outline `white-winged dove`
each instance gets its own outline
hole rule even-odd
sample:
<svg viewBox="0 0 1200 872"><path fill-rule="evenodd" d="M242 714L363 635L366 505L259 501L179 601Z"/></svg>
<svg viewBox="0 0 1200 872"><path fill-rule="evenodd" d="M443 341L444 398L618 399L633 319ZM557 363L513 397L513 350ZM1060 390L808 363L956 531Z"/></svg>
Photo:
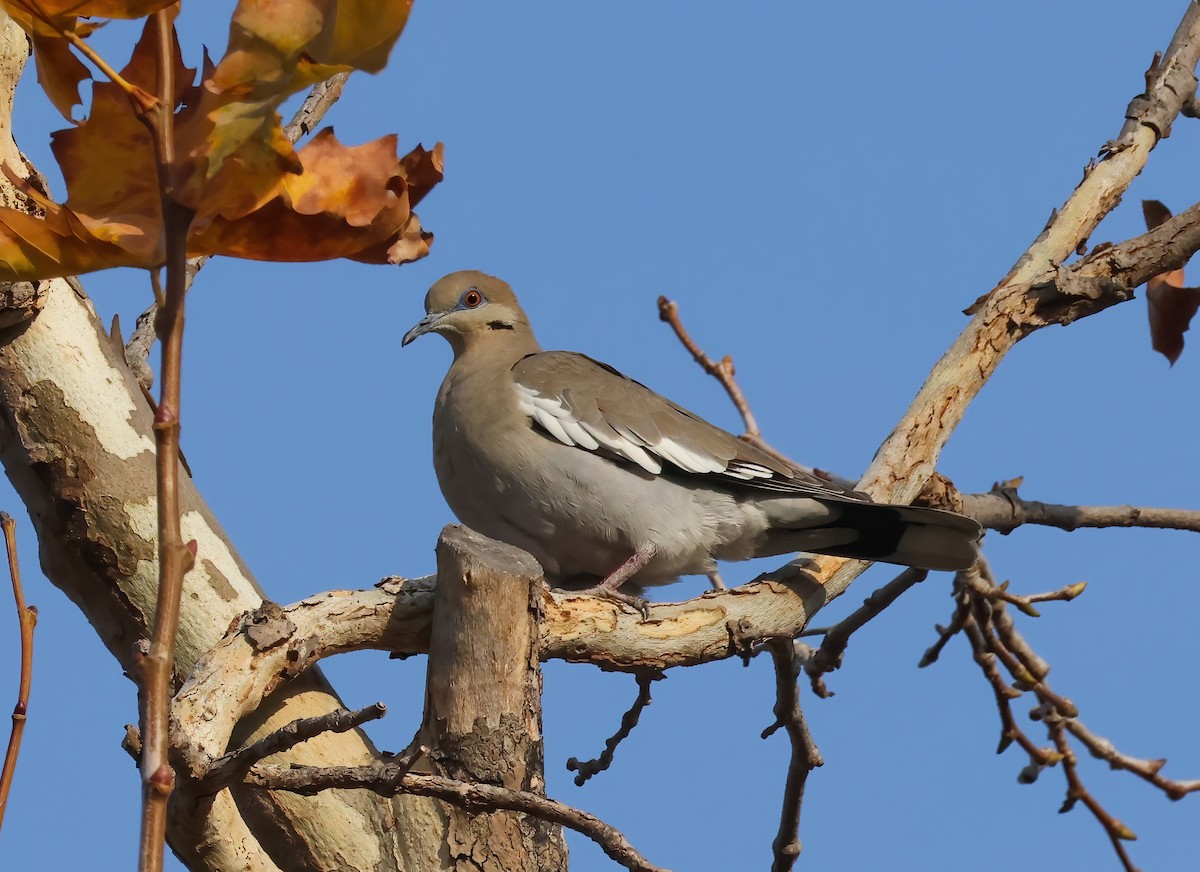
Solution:
<svg viewBox="0 0 1200 872"><path fill-rule="evenodd" d="M688 574L715 574L716 562L805 551L940 570L964 570L976 560L981 528L974 520L936 509L874 503L864 494L842 489L753 447L604 364L578 353L542 350L509 284L478 271L459 271L442 278L430 288L425 301L426 316L402 338L404 346L426 332L441 333L451 344L455 357L438 393L433 416L434 465L443 495L459 520L482 533L526 550L540 562L551 582L594 583L595 591L612 595L630 579L638 587L669 582Z"/></svg>

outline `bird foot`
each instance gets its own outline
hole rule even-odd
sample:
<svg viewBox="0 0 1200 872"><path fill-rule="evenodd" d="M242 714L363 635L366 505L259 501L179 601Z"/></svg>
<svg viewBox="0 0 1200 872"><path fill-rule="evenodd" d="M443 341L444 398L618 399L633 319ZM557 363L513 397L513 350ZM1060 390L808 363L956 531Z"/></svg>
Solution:
<svg viewBox="0 0 1200 872"><path fill-rule="evenodd" d="M649 619L649 601L644 597L633 594L627 594L608 586L606 581L591 587L578 590L577 593L590 595L613 601L622 606L630 607L639 613L643 623Z"/></svg>
<svg viewBox="0 0 1200 872"><path fill-rule="evenodd" d="M609 599L621 604L632 607L641 614L643 622L649 619L649 603L645 598L636 595L619 593L619 588L646 566L656 553L656 546L650 544L637 551L600 583L581 592Z"/></svg>

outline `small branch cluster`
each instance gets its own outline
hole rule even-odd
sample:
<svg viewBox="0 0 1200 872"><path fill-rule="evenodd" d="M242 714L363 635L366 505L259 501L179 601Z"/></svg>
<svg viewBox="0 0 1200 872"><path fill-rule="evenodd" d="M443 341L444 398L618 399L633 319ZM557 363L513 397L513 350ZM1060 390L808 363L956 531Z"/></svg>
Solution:
<svg viewBox="0 0 1200 872"><path fill-rule="evenodd" d="M1079 772L1071 737L1092 755L1108 762L1112 768L1131 772L1156 787L1174 801L1200 789L1200 780L1174 781L1160 775L1166 760L1143 760L1119 752L1110 741L1093 733L1079 718L1079 711L1072 701L1054 691L1046 681L1051 667L1033 650L1015 626L1007 607L1011 605L1029 616L1038 616L1031 603L1072 599L1083 590L1081 583L1051 593L1019 596L1009 592L1007 583L997 583L986 560L981 559L973 569L958 573L954 586L955 610L947 627L937 626L938 638L919 663L924 667L935 661L949 639L961 632L994 694L1002 727L997 754L1017 743L1030 759L1017 778L1023 783L1032 783L1046 768L1061 765L1068 791L1060 811L1066 812L1081 802L1101 824L1127 872L1136 872L1123 842L1137 838L1129 828L1107 811L1085 786ZM1036 701L1029 716L1045 726L1051 746L1039 746L1018 724L1011 705L1030 692Z"/></svg>

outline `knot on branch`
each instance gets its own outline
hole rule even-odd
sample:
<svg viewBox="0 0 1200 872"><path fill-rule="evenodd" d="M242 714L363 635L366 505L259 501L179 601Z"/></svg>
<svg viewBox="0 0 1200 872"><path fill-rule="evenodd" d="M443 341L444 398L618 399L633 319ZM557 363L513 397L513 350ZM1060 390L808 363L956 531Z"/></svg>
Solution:
<svg viewBox="0 0 1200 872"><path fill-rule="evenodd" d="M296 626L285 614L283 610L277 603L265 601L259 608L245 614L242 624L242 631L246 638L257 651L265 651L282 644L296 632Z"/></svg>

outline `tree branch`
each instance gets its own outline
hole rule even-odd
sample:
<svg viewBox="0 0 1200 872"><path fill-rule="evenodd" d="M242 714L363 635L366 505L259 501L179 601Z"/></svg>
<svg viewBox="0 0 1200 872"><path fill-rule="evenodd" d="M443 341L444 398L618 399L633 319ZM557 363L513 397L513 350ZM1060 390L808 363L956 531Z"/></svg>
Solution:
<svg viewBox="0 0 1200 872"><path fill-rule="evenodd" d="M885 585L876 590L864 600L863 605L837 624L823 630L807 630L804 635L824 632L824 638L821 645L805 665L805 671L809 675L814 693L821 698L828 698L834 694L824 685L823 674L840 668L849 639L852 634L881 613L912 586L923 581L929 575L927 570L909 568Z"/></svg>
<svg viewBox="0 0 1200 872"><path fill-rule="evenodd" d="M488 784L466 782L439 776L412 773L403 765L373 765L357 767L289 767L259 763L249 771L246 783L260 788L309 794L328 789L368 789L384 795L403 793L433 797L477 813L505 810L524 813L548 822L569 828L594 841L611 859L634 872L665 872L638 853L620 831L591 814L532 792L512 790Z"/></svg>
<svg viewBox="0 0 1200 872"><path fill-rule="evenodd" d="M605 742L605 748L598 758L580 762L576 757L569 758L566 763L567 770L577 772L574 782L577 786L582 786L592 777L610 766L619 743L629 736L638 723L642 710L651 703L651 684L655 681L662 680L666 676L658 671L643 671L634 674L638 687L638 693L633 704L622 717L618 731Z"/></svg>
<svg viewBox="0 0 1200 872"><path fill-rule="evenodd" d="M21 582L17 556L14 519L5 512L0 512L0 526L3 530L9 572L19 624L20 666L17 701L12 714L12 727L0 777L0 826L2 826L27 717L32 675L33 637L37 619L37 607L26 605Z"/></svg>
<svg viewBox="0 0 1200 872"><path fill-rule="evenodd" d="M386 714L386 707L381 701L373 705L355 710L339 708L325 714L296 720L249 745L221 757L214 761L203 778L203 788L215 792L243 779L251 767L271 755L286 751L325 732L344 732L358 727L367 722L381 718Z"/></svg>
<svg viewBox="0 0 1200 872"><path fill-rule="evenodd" d="M1001 738L996 752L1001 753L1016 741L1031 758L1017 779L1023 783L1033 783L1044 769L1061 763L1068 792L1061 811L1070 811L1078 801L1083 803L1102 826L1126 870L1135 870L1122 842L1136 838L1129 829L1106 810L1085 786L1076 766L1076 757L1068 738L1072 735L1095 756L1107 761L1112 768L1131 772L1164 792L1173 801L1200 790L1200 780L1176 781L1160 776L1166 760L1143 760L1120 753L1108 740L1096 735L1079 720L1078 708L1071 701L1052 690L1046 680L1050 666L1033 651L1012 622L1005 598L996 595L999 589L988 562L982 557L975 567L955 576L956 617L962 611L961 627L995 697L1001 722ZM1038 702L1029 715L1044 724L1054 749L1039 748L1017 724L1010 704L1031 691ZM1004 680L997 665L1002 665L1013 681L1012 686ZM948 638L951 633L942 630L939 641Z"/></svg>
<svg viewBox="0 0 1200 872"><path fill-rule="evenodd" d="M166 300L155 322L161 345L162 386L154 423L157 494L159 582L149 653L140 659L138 672L141 708L143 808L139 861L139 872L159 872L162 867L167 821L167 801L174 787L175 775L169 761L169 717L172 675L184 577L194 563L196 542L183 542L179 493L181 381L187 237L194 213L177 202L173 176L175 167L174 124L174 37L172 13L163 10L154 14L157 32L157 73L159 88L156 107L140 116L152 130L166 253Z"/></svg>
<svg viewBox="0 0 1200 872"><path fill-rule="evenodd" d="M963 513L973 518L986 527L1006 534L1025 524L1050 526L1069 531L1084 528L1133 527L1167 529L1200 532L1200 510L1141 507L1128 505L1112 506L1086 506L1053 504L1023 499L1018 494L1016 488L1002 487L988 494L961 494Z"/></svg>
<svg viewBox="0 0 1200 872"><path fill-rule="evenodd" d="M771 872L790 872L802 850L799 834L800 817L807 777L813 769L824 765L824 760L809 730L800 704L798 682L800 665L791 639L772 639L765 644L772 657L776 678L776 702L774 708L775 722L763 731L762 738L766 739L782 727L786 730L790 745L789 763L786 777L778 832L772 846L774 856Z"/></svg>

